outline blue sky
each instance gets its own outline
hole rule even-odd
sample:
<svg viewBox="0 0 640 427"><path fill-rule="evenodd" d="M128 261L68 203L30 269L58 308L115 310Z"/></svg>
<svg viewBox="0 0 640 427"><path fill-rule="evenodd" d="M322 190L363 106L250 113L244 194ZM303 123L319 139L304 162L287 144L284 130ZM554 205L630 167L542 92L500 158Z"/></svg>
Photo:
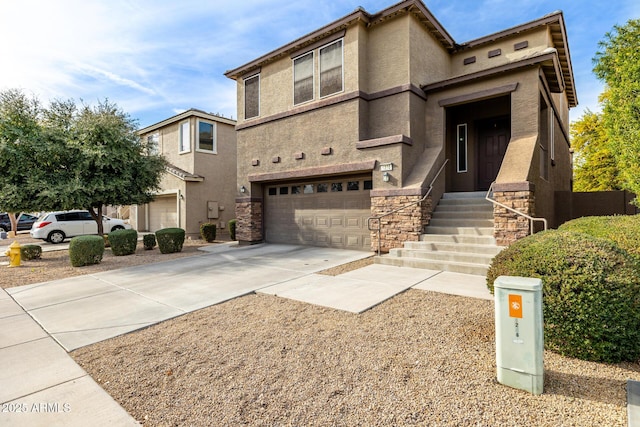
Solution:
<svg viewBox="0 0 640 427"><path fill-rule="evenodd" d="M224 77L224 73L350 13L360 6L372 14L395 4L396 0L246 0L242 1L150 0L0 0L0 89L19 88L47 103L51 100L72 98L90 104L105 98L118 104L144 127L158 122L190 108L196 108L236 119L236 83ZM635 0L424 0L427 7L456 41L460 43L490 34L543 16L558 9L564 12L579 104L571 113L571 120L577 120L586 108L598 111L597 98L604 86L592 75L592 59L604 34L616 24L623 24L633 18L640 18L640 2Z"/></svg>

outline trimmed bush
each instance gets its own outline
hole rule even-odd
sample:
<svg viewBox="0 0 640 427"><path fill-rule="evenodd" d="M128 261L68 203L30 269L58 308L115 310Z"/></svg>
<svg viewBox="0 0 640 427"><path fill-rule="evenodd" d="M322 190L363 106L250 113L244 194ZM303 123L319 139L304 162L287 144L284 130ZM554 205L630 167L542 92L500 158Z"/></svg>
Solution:
<svg viewBox="0 0 640 427"><path fill-rule="evenodd" d="M233 219L229 221L228 224L230 235L231 240L236 240L236 230L237 220L235 219Z"/></svg>
<svg viewBox="0 0 640 427"><path fill-rule="evenodd" d="M551 230L533 235L514 243L495 257L489 270L487 280L488 286L493 293L493 283L497 277L503 275L541 278L543 282L543 304L545 348L564 355L585 360L616 363L622 361L637 361L640 356L640 265L634 257L608 240L596 238L586 234Z"/></svg>
<svg viewBox="0 0 640 427"><path fill-rule="evenodd" d="M75 267L78 267L95 264L99 264L102 260L104 252L104 237L97 235L84 235L71 238L69 246L69 253L71 265Z"/></svg>
<svg viewBox="0 0 640 427"><path fill-rule="evenodd" d="M616 245L640 259L640 215L620 215L618 216L604 216L584 217L567 222L559 227L559 230L577 232L588 234L594 237L602 238L610 240L616 243Z"/></svg>
<svg viewBox="0 0 640 427"><path fill-rule="evenodd" d="M211 223L203 223L200 227L200 234L202 239L210 243L214 241L216 239L217 229L216 225Z"/></svg>
<svg viewBox="0 0 640 427"><path fill-rule="evenodd" d="M42 250L41 246L28 244L21 246L20 250L22 259L26 260L41 259Z"/></svg>
<svg viewBox="0 0 640 427"><path fill-rule="evenodd" d="M185 238L185 230L178 228L167 228L156 231L156 237L159 249L162 254L166 254L170 253L181 252Z"/></svg>
<svg viewBox="0 0 640 427"><path fill-rule="evenodd" d="M130 229L121 229L110 232L108 235L108 239L110 243L113 255L118 256L124 256L134 254L136 250L138 234L136 230Z"/></svg>
<svg viewBox="0 0 640 427"><path fill-rule="evenodd" d="M156 245L156 238L154 234L145 234L143 237L143 241L144 249L147 250L152 250Z"/></svg>

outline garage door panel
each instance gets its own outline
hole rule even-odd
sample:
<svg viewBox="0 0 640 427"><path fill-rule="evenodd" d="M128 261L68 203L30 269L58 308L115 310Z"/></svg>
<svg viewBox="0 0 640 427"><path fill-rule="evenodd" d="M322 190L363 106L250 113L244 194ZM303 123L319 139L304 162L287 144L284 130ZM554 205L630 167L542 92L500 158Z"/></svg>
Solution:
<svg viewBox="0 0 640 427"><path fill-rule="evenodd" d="M287 184L279 184L265 187L265 238L267 242L290 243L300 243L310 245L370 250L370 233L366 225L367 219L370 215L370 199L369 190L362 190L370 187L371 176L361 176L359 177L335 177L325 181L305 182ZM343 191L330 191L341 187ZM358 190L346 191L350 187ZM296 188L305 189L297 192ZM329 191L318 191L326 188ZM356 181L358 185L351 185ZM368 186L364 185L368 180Z"/></svg>
<svg viewBox="0 0 640 427"><path fill-rule="evenodd" d="M177 226L177 213L176 198L174 194L170 196L160 196L148 205L149 211L149 230L153 232L165 228Z"/></svg>

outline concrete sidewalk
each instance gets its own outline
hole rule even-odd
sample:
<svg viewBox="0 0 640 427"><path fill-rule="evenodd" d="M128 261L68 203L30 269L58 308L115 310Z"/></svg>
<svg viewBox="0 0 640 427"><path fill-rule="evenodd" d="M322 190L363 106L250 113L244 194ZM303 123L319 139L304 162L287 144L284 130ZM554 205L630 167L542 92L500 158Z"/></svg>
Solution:
<svg viewBox="0 0 640 427"><path fill-rule="evenodd" d="M360 313L412 287L488 299L492 299L482 277L428 270L387 266L375 264L337 276L320 275L319 271L370 256L364 252L286 245L260 245L240 247L233 243L205 247L202 255L149 265L134 267L7 289L0 294L0 365L5 367L0 374L0 403L20 409L27 409L26 414L0 413L0 425L73 425L78 420L78 425L124 425L135 423L65 352L139 329L196 310L254 292L269 294L356 313ZM50 404L51 411L44 414L33 410L33 403Z"/></svg>

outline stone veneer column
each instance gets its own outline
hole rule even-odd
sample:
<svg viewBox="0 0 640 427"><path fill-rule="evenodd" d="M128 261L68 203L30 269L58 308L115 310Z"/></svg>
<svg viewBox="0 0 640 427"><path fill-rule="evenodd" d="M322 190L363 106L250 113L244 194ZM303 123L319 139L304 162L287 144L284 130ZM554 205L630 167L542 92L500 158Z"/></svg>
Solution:
<svg viewBox="0 0 640 427"><path fill-rule="evenodd" d="M496 183L493 188L493 197L496 201L530 216L535 216L535 187L533 183L525 182L520 183ZM510 211L500 206L494 204L494 236L499 246L507 246L522 238L527 237L530 233L530 222L527 218Z"/></svg>
<svg viewBox="0 0 640 427"><path fill-rule="evenodd" d="M431 196L419 204L415 203L420 200L422 196L418 195L377 195L371 197L371 216L376 217L380 216L399 208L412 204L412 205L381 219L380 247L382 252L389 252L390 249L402 247L405 241L418 241L426 226L429 222L433 210ZM378 250L378 236L377 231L372 231L371 238L373 252ZM372 227L376 230L376 222L372 220Z"/></svg>
<svg viewBox="0 0 640 427"><path fill-rule="evenodd" d="M263 242L263 200L255 198L240 198L236 200L236 239L242 244L251 244Z"/></svg>

